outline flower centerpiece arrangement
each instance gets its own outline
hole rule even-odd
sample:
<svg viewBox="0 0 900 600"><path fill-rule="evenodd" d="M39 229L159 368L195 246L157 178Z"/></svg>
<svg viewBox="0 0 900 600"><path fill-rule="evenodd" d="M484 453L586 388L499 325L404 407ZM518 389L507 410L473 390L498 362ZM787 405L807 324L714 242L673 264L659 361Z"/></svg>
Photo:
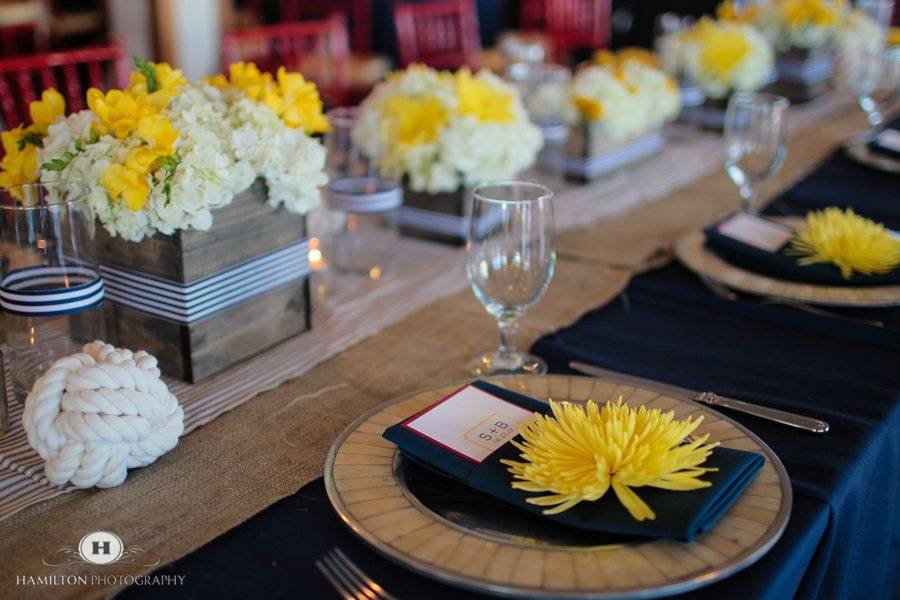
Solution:
<svg viewBox="0 0 900 600"><path fill-rule="evenodd" d="M253 64L232 64L229 78L219 76L204 82L188 82L180 71L164 63L154 64L138 60L127 88L105 92L92 88L87 93L88 108L66 116L64 99L55 89L48 89L31 106L32 124L2 133L7 154L1 166L0 184L31 181L81 183L90 190L90 201L101 223L111 235L137 242L157 232L168 234L189 228L208 230L213 222L212 210L226 205L261 176L269 187L269 204L301 215L319 204L319 187L325 183L323 145L310 135L327 129L316 87L297 74L279 70L276 78L259 72Z"/></svg>
<svg viewBox="0 0 900 600"><path fill-rule="evenodd" d="M681 99L677 82L662 70L653 54L639 48L625 48L616 53L605 51L597 52L592 61L583 65L576 73L571 83L569 93L569 106L564 116L575 126L567 144L565 164L568 177L580 180L590 180L660 151L666 142L660 130L677 117L681 109Z"/></svg>
<svg viewBox="0 0 900 600"><path fill-rule="evenodd" d="M795 101L805 101L818 96L827 91L827 84L833 74L833 44L847 13L847 4L842 0L769 0L763 3L748 5L740 9L734 1L726 1L718 7L718 16L726 21L749 24L757 28L776 48L776 67L778 79L775 91Z"/></svg>
<svg viewBox="0 0 900 600"><path fill-rule="evenodd" d="M454 73L436 70L420 65L413 65L406 69L393 73L380 83L362 103L352 133L354 143L374 164L382 177L404 181L404 205L400 217L403 232L453 243L463 242L465 236L465 190L481 182L510 179L533 164L542 144L541 131L529 121L517 90L488 71L473 73L465 68Z"/></svg>
<svg viewBox="0 0 900 600"><path fill-rule="evenodd" d="M254 64L231 64L228 74L190 83L178 69L137 59L126 89L88 90L85 109L66 115L63 97L50 88L30 108L32 123L1 134L6 154L0 166L0 185L30 182L81 184L103 229L96 234L108 297L115 304L119 346L153 348L167 374L196 380L309 327L307 276L298 265L306 265L305 214L320 203L320 187L326 183L324 146L314 135L329 129L317 88L299 74L280 69L276 74L262 73ZM246 310L240 322L261 332L239 350L221 347L200 331L214 316L220 328L235 310ZM276 315L275 306L262 306L267 302L289 306L284 327L266 327L252 321L247 302ZM208 287L198 301L194 284L212 277L234 285L229 290ZM231 270L250 261L258 278L240 278ZM266 260L267 254L288 253L297 260L288 274L285 261ZM292 288L291 303L284 293ZM305 301L295 302L297 292Z"/></svg>
<svg viewBox="0 0 900 600"><path fill-rule="evenodd" d="M708 98L721 101L733 92L757 91L771 80L774 62L773 48L768 40L750 24L703 18L693 27L679 34L684 56L683 67L689 78L700 86Z"/></svg>

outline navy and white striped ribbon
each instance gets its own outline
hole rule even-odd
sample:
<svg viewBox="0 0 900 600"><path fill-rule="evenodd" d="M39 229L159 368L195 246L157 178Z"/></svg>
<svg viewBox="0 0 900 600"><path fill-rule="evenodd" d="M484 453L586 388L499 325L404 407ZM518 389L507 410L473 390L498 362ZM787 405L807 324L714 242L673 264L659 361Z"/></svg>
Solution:
<svg viewBox="0 0 900 600"><path fill-rule="evenodd" d="M304 278L309 275L308 241L304 239L266 255L250 260L189 284L183 284L101 263L101 270L107 286L107 297L114 303L134 309L144 313L188 324L287 284Z"/></svg>
<svg viewBox="0 0 900 600"><path fill-rule="evenodd" d="M455 215L406 206L403 206L400 210L399 220L401 225L433 233L463 238L468 235L470 221L469 217ZM495 228L502 220L502 212L498 206L490 210L477 219L475 226L475 234L477 238L483 237Z"/></svg>
<svg viewBox="0 0 900 600"><path fill-rule="evenodd" d="M0 306L6 313L24 316L53 316L76 313L92 308L100 303L104 297L104 282L96 270L88 267L63 264L58 266L34 266L11 271L0 280Z"/></svg>

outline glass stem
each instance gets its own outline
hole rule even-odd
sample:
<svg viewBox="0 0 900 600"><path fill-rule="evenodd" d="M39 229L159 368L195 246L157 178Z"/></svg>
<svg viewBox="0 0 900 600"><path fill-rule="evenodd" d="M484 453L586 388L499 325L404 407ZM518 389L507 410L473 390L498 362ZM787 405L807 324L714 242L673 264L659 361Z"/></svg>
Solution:
<svg viewBox="0 0 900 600"><path fill-rule="evenodd" d="M503 314L498 320L500 335L500 340L499 353L502 358L511 358L517 356L516 338L518 326L517 321L517 316Z"/></svg>
<svg viewBox="0 0 900 600"><path fill-rule="evenodd" d="M752 185L748 181L739 187L739 192L742 199L745 211L751 214L758 214L758 209L756 205L756 194Z"/></svg>

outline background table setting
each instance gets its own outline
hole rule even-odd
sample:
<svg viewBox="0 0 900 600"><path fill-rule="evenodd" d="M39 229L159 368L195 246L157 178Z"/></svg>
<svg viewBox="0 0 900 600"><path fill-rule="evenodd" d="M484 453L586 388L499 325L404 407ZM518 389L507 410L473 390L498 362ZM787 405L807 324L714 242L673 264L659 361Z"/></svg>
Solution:
<svg viewBox="0 0 900 600"><path fill-rule="evenodd" d="M315 84L282 65L270 73L251 62L234 62L219 74L190 82L177 67L137 59L122 89L32 93L23 126L4 132L0 180L4 380L8 401L0 441L0 593L47 598L268 597L418 598L893 597L900 593L900 479L900 203L900 116L900 43L889 42L887 0L851 7L815 0L824 38L798 38L775 0L752 7L725 2L714 17L660 19L656 49L598 50L573 69L514 56L533 42L513 34L495 54L505 70L444 70L411 62L379 82L358 107L326 107ZM117 542L120 554L102 563L97 535ZM728 68L714 61L731 42L743 49ZM70 336L81 343L65 352L43 348Z"/></svg>

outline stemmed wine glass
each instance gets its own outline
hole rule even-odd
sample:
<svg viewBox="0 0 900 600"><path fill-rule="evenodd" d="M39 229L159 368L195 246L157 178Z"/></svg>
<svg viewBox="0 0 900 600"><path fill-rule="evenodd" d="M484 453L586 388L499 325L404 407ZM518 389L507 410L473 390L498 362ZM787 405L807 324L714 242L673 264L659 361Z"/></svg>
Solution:
<svg viewBox="0 0 900 600"><path fill-rule="evenodd" d="M731 96L726 112L725 126L726 160L726 171L739 190L745 211L755 214L759 211L756 192L758 184L763 183L779 171L786 154L786 121L789 102L785 97L762 93L736 93Z"/></svg>
<svg viewBox="0 0 900 600"><path fill-rule="evenodd" d="M553 276L556 262L555 245L555 229L552 202L553 192L545 186L531 182L509 181L481 184L474 189L470 207L470 225L467 243L467 274L475 295L489 313L497 319L500 331L500 350L475 357L468 365L469 371L478 376L501 374L542 374L548 368L542 359L517 351L516 336L519 318L542 297Z"/></svg>

